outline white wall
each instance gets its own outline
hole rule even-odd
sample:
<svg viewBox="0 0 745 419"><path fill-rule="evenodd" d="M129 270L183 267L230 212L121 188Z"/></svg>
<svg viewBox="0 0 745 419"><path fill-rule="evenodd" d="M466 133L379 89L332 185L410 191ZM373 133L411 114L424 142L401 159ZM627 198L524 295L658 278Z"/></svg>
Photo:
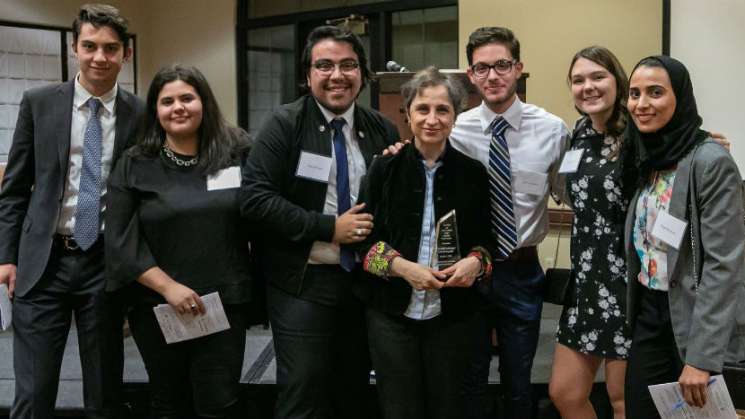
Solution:
<svg viewBox="0 0 745 419"><path fill-rule="evenodd" d="M691 74L699 111L704 121L703 128L725 133L732 143L731 151L741 171L745 175L745 70L745 0L671 0L671 55L684 63Z"/></svg>

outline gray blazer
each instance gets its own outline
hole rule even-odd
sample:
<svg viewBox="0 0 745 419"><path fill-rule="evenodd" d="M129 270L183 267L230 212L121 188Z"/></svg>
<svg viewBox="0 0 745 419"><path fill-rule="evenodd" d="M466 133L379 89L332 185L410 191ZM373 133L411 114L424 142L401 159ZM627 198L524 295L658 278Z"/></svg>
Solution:
<svg viewBox="0 0 745 419"><path fill-rule="evenodd" d="M743 221L743 200L742 181L737 167L729 153L723 147L708 139L678 163L669 210L672 216L689 222L679 249L669 248L667 255L668 274L670 279L669 298L671 322L680 357L684 363L710 372L720 372L724 363L745 359L745 225ZM627 291L627 319L633 331L642 286L637 279L640 269L640 263L631 238L639 192L638 189L630 204L625 227L628 284ZM698 286L694 283L694 259L696 263ZM689 208L689 197L696 198ZM691 229L694 233L694 245L691 241ZM695 257L691 256L695 246Z"/></svg>

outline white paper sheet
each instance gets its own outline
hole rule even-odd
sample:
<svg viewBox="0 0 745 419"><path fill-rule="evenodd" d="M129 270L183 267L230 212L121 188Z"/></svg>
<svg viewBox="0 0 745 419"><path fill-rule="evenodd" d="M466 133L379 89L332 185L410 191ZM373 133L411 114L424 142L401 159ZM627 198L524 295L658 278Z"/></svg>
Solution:
<svg viewBox="0 0 745 419"><path fill-rule="evenodd" d="M702 408L697 408L687 405L684 401L679 383L671 383L649 386L649 390L658 411L663 419L733 419L737 417L724 379L722 375L712 376L707 391L707 404Z"/></svg>
<svg viewBox="0 0 745 419"><path fill-rule="evenodd" d="M6 284L0 284L0 331L4 331L11 327L12 319L12 308L10 300L8 294L8 289Z"/></svg>
<svg viewBox="0 0 745 419"><path fill-rule="evenodd" d="M157 320L163 333L167 344L188 340L216 333L230 328L225 312L218 293L205 294L201 299L206 309L205 315L180 314L167 304L162 304L153 308Z"/></svg>

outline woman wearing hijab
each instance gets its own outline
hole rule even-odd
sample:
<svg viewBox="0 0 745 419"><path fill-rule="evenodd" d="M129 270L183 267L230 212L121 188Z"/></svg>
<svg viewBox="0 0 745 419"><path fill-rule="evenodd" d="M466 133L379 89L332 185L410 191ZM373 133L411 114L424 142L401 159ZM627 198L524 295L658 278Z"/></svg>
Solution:
<svg viewBox="0 0 745 419"><path fill-rule="evenodd" d="M627 107L633 121L627 128L627 139L637 147L639 159L639 186L630 204L625 230L628 281L627 316L633 336L626 377L626 417L637 419L660 418L648 390L649 385L679 381L684 400L688 405L702 407L706 402L706 389L712 375L721 372L724 362L742 359L745 340L745 307L736 301L745 301L743 274L745 251L745 225L743 221L742 180L732 157L722 146L712 141L708 133L700 129L703 120L698 114L689 73L681 62L667 56L653 56L641 60L632 72Z"/></svg>

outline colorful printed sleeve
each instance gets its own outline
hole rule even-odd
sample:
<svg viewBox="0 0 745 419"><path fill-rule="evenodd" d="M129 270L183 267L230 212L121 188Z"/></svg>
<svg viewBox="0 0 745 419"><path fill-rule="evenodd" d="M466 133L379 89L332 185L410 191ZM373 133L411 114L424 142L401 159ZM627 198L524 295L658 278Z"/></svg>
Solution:
<svg viewBox="0 0 745 419"><path fill-rule="evenodd" d="M363 262L363 269L368 272L374 275L385 278L388 278L392 265L393 258L400 256L400 253L391 247L390 245L383 241L379 241L372 246L367 253Z"/></svg>
<svg viewBox="0 0 745 419"><path fill-rule="evenodd" d="M492 270L492 262L491 257L489 251L484 248L485 247L477 246L472 249L468 256L475 256L481 262L482 268L479 277L484 279L484 277L489 278L491 274Z"/></svg>

